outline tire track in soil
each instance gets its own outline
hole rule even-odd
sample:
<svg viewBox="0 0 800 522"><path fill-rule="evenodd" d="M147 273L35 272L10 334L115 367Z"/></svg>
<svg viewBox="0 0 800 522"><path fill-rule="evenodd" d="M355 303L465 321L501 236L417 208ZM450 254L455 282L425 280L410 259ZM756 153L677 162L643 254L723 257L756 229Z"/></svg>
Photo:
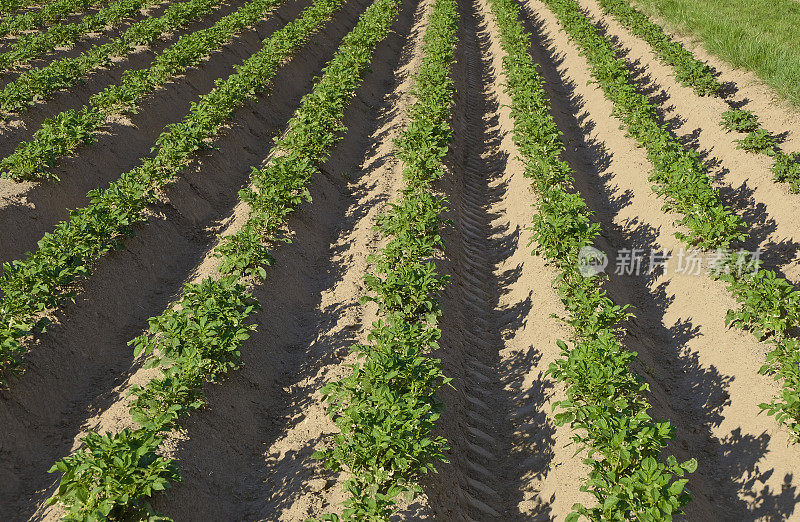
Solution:
<svg viewBox="0 0 800 522"><path fill-rule="evenodd" d="M451 465L441 466L440 473L429 480L426 491L438 520L546 520L565 517L574 501L584 495L578 491L582 463L572 458L573 448L565 448L569 441L569 428L555 428L551 415L552 401L563 397L563 389L544 376L548 363L560 355L555 340L569 335L564 325L548 314L563 310L550 284L555 274L526 251L533 198L511 139L512 126L501 85L499 48L485 2L461 2L462 27L455 71L457 98L453 125L455 134L450 161L451 171L440 186L450 202L448 217L454 225L445 231L445 249L442 272L451 276L442 299L442 356L446 375L454 378L455 389L442 392L447 409L443 415L441 431L451 442Z"/></svg>
<svg viewBox="0 0 800 522"><path fill-rule="evenodd" d="M217 233L238 200L237 191L248 182L251 166L263 160L266 145L281 131L302 97L313 86L313 79L336 50L342 37L354 26L359 13L367 6L367 0L354 0L346 3L325 27L277 73L272 91L236 112L229 127L215 141L218 150L202 152L177 181L166 189L166 201L153 206L149 223L137 228L138 236L128 239L123 250L106 254L90 278L84 281L76 303L64 306L49 329L30 343L27 372L12 383L10 390L0 391L0 461L0 518L28 519L52 492L58 479L46 472L57 459L71 452L82 431L96 426L94 418L119 401L128 388L128 381L140 366L127 343L146 327L148 318L159 314L179 295L182 286L211 248Z"/></svg>

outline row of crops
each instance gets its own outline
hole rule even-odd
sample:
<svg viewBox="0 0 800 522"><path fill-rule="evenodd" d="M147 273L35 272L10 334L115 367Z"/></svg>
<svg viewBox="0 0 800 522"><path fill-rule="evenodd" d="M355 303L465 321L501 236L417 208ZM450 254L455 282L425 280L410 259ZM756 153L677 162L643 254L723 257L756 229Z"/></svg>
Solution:
<svg viewBox="0 0 800 522"><path fill-rule="evenodd" d="M53 498L76 520L157 518L148 500L181 479L178 460L163 455L166 441L205 401L203 389L241 366L241 354L261 307L252 290L268 280L272 245L286 241L289 217L311 198L309 186L346 130L343 116L369 69L377 45L387 37L402 5L400 0L375 0L361 15L265 157L265 164L252 170L249 186L238 194L250 213L240 229L220 236L211 255L218 259L216 274L186 284L176 305L150 319L148 332L130 341L134 354L159 373L145 384L130 389L130 415L136 426L114 433L89 433L76 451L55 463L50 471L62 474ZM447 201L437 193L437 181L446 173L455 91L451 72L458 44L459 6L454 0L433 1L405 127L393 153L403 164L404 188L377 222L385 246L371 260L364 299L377 304L379 316L366 342L351 347L358 361L347 376L321 389L338 432L317 455L328 469L346 473L344 512L322 516L324 520L387 520L402 509L401 499L421 494L420 478L447 460L448 440L435 431L444 407L436 392L451 383L436 355L440 338L441 294L448 283L433 261L444 250L441 232ZM676 432L670 422L651 417L647 385L630 368L638 356L625 348L623 323L633 316L627 305L613 302L604 289L605 276L581 274L578 257L602 232L585 200L573 188L575 172L563 159L565 141L554 120L543 80L530 54L532 41L520 22L526 11L514 0L488 0L504 55L502 73L512 104L513 138L537 199L532 227L536 250L558 273L554 288L563 303L573 335L547 373L565 386L566 398L558 403L557 423L569 426L589 468L580 488L595 497L595 506L575 505L568 520L670 520L690 502L687 476L698 467L694 458L682 462L665 450ZM73 299L104 256L149 222L148 210L201 150L210 148L239 108L265 93L276 74L344 6L344 0L315 0L191 106L184 120L166 127L149 154L107 187L90 191L87 205L74 210L39 241L36 251L4 264L0 282L0 384L7 387L24 368L31 337L48 326L48 315ZM659 119L658 108L639 88L615 45L574 0L542 0L588 61L592 77L615 107L613 115L647 154L653 191L665 201L664 209L679 215L677 237L691 248L725 252L712 276L723 281L739 306L725 320L771 346L761 373L775 377L783 391L760 406L800 439L800 347L791 334L800 324L800 294L787 280L740 249L748 238L743 219L723 202L699 154L682 143ZM157 54L148 68L126 71L118 82L93 95L85 106L46 118L37 131L0 162L0 175L14 181L58 182L57 162L94 142L116 116L135 113L150 96L275 12L282 0L250 0L206 28L182 36ZM116 37L73 57L54 59L44 66L25 69L0 90L0 114L15 117L144 46L151 46L221 7L217 1L189 0L167 4L161 14L132 23ZM94 33L120 28L142 10L160 4L153 0L64 0L42 3L6 0L0 4L0 36L17 36L0 55L0 68L8 72ZM599 0L602 10L649 43L660 60L674 68L676 79L702 96L727 96L711 69L624 0ZM783 152L777 139L761 127L757 115L732 104L720 124L729 131L744 133L739 143L747 151L774 157L774 179L800 191L800 156ZM75 22L69 17L92 11Z"/></svg>

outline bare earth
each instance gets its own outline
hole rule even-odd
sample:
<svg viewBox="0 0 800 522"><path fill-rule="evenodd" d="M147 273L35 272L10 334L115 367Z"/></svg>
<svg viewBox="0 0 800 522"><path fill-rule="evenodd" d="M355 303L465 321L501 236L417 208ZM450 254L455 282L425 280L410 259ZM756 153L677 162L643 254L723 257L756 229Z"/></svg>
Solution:
<svg viewBox="0 0 800 522"><path fill-rule="evenodd" d="M359 303L369 256L382 247L375 220L402 188L402 166L393 156L393 141L403 130L432 0L406 1L392 33L378 48L372 67L344 119L348 130L311 188L313 199L290 219L293 243L274 247L275 265L254 292L264 308L257 316L257 331L242 347L244 367L206 390L209 403L170 437L166 451L178 459L184 480L152 504L176 520L301 520L341 509L343 476L328 472L311 456L335 430L318 392L326 382L341 378L355 361L347 347L364 340L377 312ZM554 425L553 403L565 397L563 387L545 374L561 353L555 341L570 337L562 306L551 284L557 272L531 253L529 230L535 199L514 145L497 30L486 0L461 0L453 144L438 191L450 201L438 269L451 278L443 297L441 358L454 386L441 394L447 408L439 429L451 442L450 462L423 480L423 495L403 507L403 520L564 520L574 502L592 503L594 498L578 489L589 471L571 443L571 428ZM55 325L32 341L26 373L0 393L0 513L2 520L57 520L64 511L46 504L59 478L46 472L54 462L77 448L87 430L116 431L133 425L127 410L126 391L151 377L126 343L144 330L148 319L174 304L184 283L216 273L215 234L236 232L248 210L237 203L237 191L247 184L251 166L263 165L272 142L368 1L350 0L329 25L278 72L272 92L237 112L214 149L203 153L167 190L135 237L104 258L81 289L77 302L54 314ZM779 390L771 378L758 375L766 349L749 334L725 327L725 314L734 304L723 285L701 275L677 274L674 257L664 271L636 276L611 274L607 291L616 302L633 306L625 344L640 355L634 370L650 384L654 418L670 420L678 430L669 452L700 462L689 484L694 501L687 507L687 520L783 520L797 518L799 447L757 406ZM577 182L604 231L598 247L607 252L636 248L679 253L674 220L650 188L648 159L611 116L612 106L590 79L586 62L540 0L522 2L535 61L539 63ZM112 131L58 166L61 183L17 183L0 179L0 263L21 257L71 209L84 204L86 191L106 184L137 164L166 124L182 120L192 102L260 46L260 41L295 16L307 2L289 0L258 26L149 98L138 115L114 122ZM762 247L765 263L800 284L798 196L771 180L769 158L745 154L717 124L726 106L720 100L697 97L657 61L647 45L604 16L594 0L580 2L621 46L640 86L661 108L661 116L685 142L701 151L726 202L743 215L752 238L748 247ZM49 115L85 104L91 94L116 81L126 68L146 68L155 50L144 49L18 119L0 123L0 154L7 155ZM766 128L782 137L785 151L800 151L800 118L751 75L731 69L690 42L684 42L718 69L744 107L755 110ZM233 0L189 29L206 27L245 2Z"/></svg>

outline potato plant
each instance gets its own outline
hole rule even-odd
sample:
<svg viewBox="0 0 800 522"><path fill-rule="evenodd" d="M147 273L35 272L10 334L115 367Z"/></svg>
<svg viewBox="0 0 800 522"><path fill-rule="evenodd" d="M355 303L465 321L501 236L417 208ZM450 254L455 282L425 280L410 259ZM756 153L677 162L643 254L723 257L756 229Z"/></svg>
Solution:
<svg viewBox="0 0 800 522"><path fill-rule="evenodd" d="M254 327L248 321L260 307L249 286L258 270L229 269L237 263L226 263L227 250L218 249L226 269L216 277L207 277L199 283L186 284L179 305L150 320L149 331L131 341L137 355L147 357L146 367L161 368L161 375L130 391L134 398L130 411L139 428L114 434L90 434L78 451L56 463L50 471L63 473L59 490L50 500L64 504L77 518L94 520L127 519L168 520L152 512L147 499L180 478L176 460L157 456L167 431L179 427L180 420L204 404L203 383L219 381L228 371L241 366L240 349ZM304 98L285 135L278 140L270 156L280 151L283 162L271 162L263 169L254 169L253 181L257 191L259 181L283 179L279 189L263 193L262 206L250 206L250 226L266 222L278 224L255 248L262 250L265 243L279 240L279 230L287 226L286 217L308 198L306 186L325 160L332 146L339 140L344 112L369 65L375 47L386 35L400 8L397 0L378 0L363 13L354 29L348 34L312 92ZM329 18L342 2L338 0L318 0L296 19L270 37L275 49L289 50L300 45Z"/></svg>
<svg viewBox="0 0 800 522"><path fill-rule="evenodd" d="M364 279L369 292L362 300L377 302L381 319L373 325L366 343L350 347L360 360L343 380L327 384L322 391L329 405L329 413L341 431L332 437L332 446L316 453L316 457L324 459L327 468L349 473L344 486L347 496L343 513L325 515L324 520L387 520L397 512L397 500L402 494L411 497L422 491L417 482L423 474L435 471L437 462L446 462L447 440L432 433L443 408L436 395L437 390L451 381L443 375L441 361L433 356L440 338L438 297L446 282L430 259L443 246L439 231L445 200L432 193L432 185L443 173L442 161L448 151L452 133L449 122L454 92L450 69L454 61L458 15L455 0L437 0L433 6L423 41L423 59L412 90L417 100L408 111L409 124L396 143L395 156L403 162L403 177L406 183L400 200L378 219L378 229L389 243L372 258L373 270Z"/></svg>
<svg viewBox="0 0 800 522"><path fill-rule="evenodd" d="M576 0L543 0L556 15L569 36L578 46L589 62L590 71L607 98L614 103L614 115L621 120L625 129L647 152L648 159L654 167L649 179L654 183L653 190L667 201L664 208L682 215L678 223L687 229L675 235L687 245L709 250L728 250L747 238L743 220L722 202L698 153L687 148L658 121L655 108L645 96L637 91L623 60L616 58L613 46L582 11ZM759 372L772 375L783 384L783 392L770 403L762 403L761 408L789 428L794 441L800 441L800 401L800 381L792 364L798 357L789 350L797 343L785 341L786 335L797 327L800 316L800 293L784 278L758 264L758 270L741 271L739 267L749 262L747 253L732 251L724 257L713 276L728 281L728 289L741 306L727 314L726 323L752 332L760 340L765 338L778 345ZM751 148L764 151L773 147L774 139L765 130L757 129L745 140ZM769 150L780 158L782 152Z"/></svg>
<svg viewBox="0 0 800 522"><path fill-rule="evenodd" d="M74 44L82 37L90 33L111 29L125 20L138 14L140 10L155 4L158 0L115 0L96 13L86 16L76 23L62 23L49 27L46 31L22 36L12 45L10 50L0 53L0 69L7 69L12 66L24 64L58 47L64 47Z"/></svg>
<svg viewBox="0 0 800 522"><path fill-rule="evenodd" d="M61 20L72 14L81 12L93 7L106 3L109 0L56 0L52 2L46 2L41 9L10 16L0 20L0 38L9 35L17 35L24 32L38 29Z"/></svg>
<svg viewBox="0 0 800 522"><path fill-rule="evenodd" d="M574 328L574 338L570 343L559 341L563 357L551 365L547 373L566 384L567 398L557 403L556 423L572 425L573 439L586 453L585 461L591 471L580 488L596 497L596 506L575 505L567 520L573 521L582 516L594 521L619 520L672 520L690 500L684 476L697 468L694 458L681 463L673 455L662 456L675 431L669 422L655 420L648 414L647 385L629 369L637 355L622 346L622 322L631 315L627 307L615 304L603 291L603 275L585 276L580 272L578 257L581 248L589 246L601 232L587 204L572 188L573 178L570 166L560 159L564 151L562 136L550 113L550 105L543 87L544 81L534 65L528 50L532 45L519 20L519 9L513 0L491 0L490 4L499 29L507 91L512 99L511 112L514 124L514 138L539 199L533 223L535 250L560 271L555 287L569 315L565 320Z"/></svg>
<svg viewBox="0 0 800 522"><path fill-rule="evenodd" d="M142 159L142 163L105 188L89 191L89 205L72 211L70 218L60 223L39 241L38 249L23 259L4 263L0 283L3 298L0 302L0 382L5 385L8 374L21 370L25 350L21 343L22 339L47 325L40 317L42 313L74 298L76 282L90 275L93 267L103 254L123 245L125 238L133 233L134 226L147 222L147 206L158 199L158 191L176 177L195 153L211 146L213 139L232 116L234 110L265 91L280 66L316 32L339 4L340 0L319 1L305 16L292 22L264 41L262 49L237 66L233 75L216 81L215 88L196 102L182 122L169 125L157 140L153 155Z"/></svg>
<svg viewBox="0 0 800 522"><path fill-rule="evenodd" d="M732 105L712 68L698 59L680 44L669 37L660 26L654 23L644 14L632 6L630 0L598 0L604 13L613 17L634 34L647 42L661 62L674 68L676 78L680 83L693 89L700 96L712 96L720 98ZM749 152L769 155L775 157L772 169L775 181L789 183L793 192L800 192L800 161L797 157L783 153L774 138L761 128L756 115L750 111L731 107L729 111L723 113L720 125L728 131L745 132L750 134L740 140L736 140L738 147Z"/></svg>
<svg viewBox="0 0 800 522"><path fill-rule="evenodd" d="M160 17L150 17L132 24L122 35L107 43L97 45L78 56L56 59L46 65L26 70L0 90L0 114L19 113L50 97L55 92L74 86L91 73L103 67L112 66L113 59L126 56L138 47L150 45L177 30L185 27L193 21L221 5L214 0L187 0L189 1L171 4Z"/></svg>
<svg viewBox="0 0 800 522"><path fill-rule="evenodd" d="M91 143L100 132L107 119L114 114L135 113L139 105L145 97L170 80L186 72L190 67L198 65L209 54L221 48L246 28L256 23L277 6L283 0L252 0L235 12L226 16L210 27L184 36L159 55L148 69L126 71L119 82L92 96L88 104L78 110L66 110L44 121L31 140L20 143L12 154L0 161L0 175L16 180L28 180L55 179L49 170L58 159L72 152L82 144ZM207 11L212 6L207 1L204 5Z"/></svg>

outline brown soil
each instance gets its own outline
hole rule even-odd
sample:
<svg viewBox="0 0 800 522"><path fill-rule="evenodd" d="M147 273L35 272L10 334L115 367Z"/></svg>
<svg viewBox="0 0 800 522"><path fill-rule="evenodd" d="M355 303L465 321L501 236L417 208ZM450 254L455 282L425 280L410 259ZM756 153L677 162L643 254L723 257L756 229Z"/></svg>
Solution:
<svg viewBox="0 0 800 522"><path fill-rule="evenodd" d="M293 243L277 246L267 281L253 289L264 308L256 317L257 331L242 347L244 367L206 390L209 404L169 438L166 451L181 464L183 481L153 502L156 509L180 520L300 520L340 509L343 476L324 471L312 455L336 429L326 414L319 389L348 372L350 344L365 340L376 309L359 304L369 255L382 247L375 220L402 187L401 166L393 156L393 140L404 129L413 73L420 65L422 37L433 0L407 1L390 37L379 46L372 68L346 115L347 132L311 187L313 199L290 219ZM571 443L571 428L554 426L553 404L564 397L563 386L546 376L548 365L561 355L555 341L570 337L569 328L551 314L565 314L551 283L557 273L529 250L533 195L514 143L497 31L486 0L462 0L453 124L454 140L445 177L435 189L450 201L439 270L451 278L443 297L441 359L455 387L441 393L447 407L439 431L451 441L450 462L423 480L423 493L396 518L406 520L564 520L574 502L594 502L578 489L589 471ZM272 92L237 112L214 150L202 154L177 180L123 249L106 256L82 288L77 302L58 311L55 325L32 342L27 371L0 395L0 517L4 520L55 520L63 511L44 505L59 480L45 471L57 460L76 448L87 430L115 431L131 425L125 395L130 386L150 378L126 343L145 329L147 320L173 304L184 283L215 274L215 234L235 232L247 214L236 194L248 181L251 166L263 164L270 145L368 1L350 0L334 20L277 74ZM689 483L695 501L687 509L688 520L782 520L792 518L800 495L794 474L800 450L758 406L779 390L774 381L757 374L766 349L747 334L724 328L725 313L733 304L724 287L704 276L677 275L673 259L662 273L627 276L612 274L607 288L616 302L634 307L625 344L640 355L634 368L651 386L652 415L674 423L678 433L669 450L680 458L696 457L701 465ZM587 65L540 0L525 0L526 24L535 41L530 50L544 75L555 118L568 143L566 158L576 171L576 188L588 200L604 230L599 246L607 253L628 247L679 252L673 220L650 189L647 158L610 115L612 106L589 80ZM191 102L260 46L260 41L297 14L306 2L290 0L260 25L148 99L140 114L115 122L110 132L57 167L62 183L18 184L0 180L0 262L20 257L73 208L84 204L87 190L105 185L146 155L164 125L183 119ZM726 200L742 212L766 262L797 282L795 197L771 180L766 159L742 153L717 125L724 103L699 97L679 85L642 42L599 14L595 0L580 0L624 49L641 87L659 106L674 132L703 153ZM146 49L0 128L0 153L5 154L34 131L45 117L81 104L128 68L147 67L155 51ZM800 150L799 116L778 103L753 79L713 62L771 132L786 133L785 150ZM206 27L244 2L235 0L191 28Z"/></svg>
<svg viewBox="0 0 800 522"><path fill-rule="evenodd" d="M639 353L642 365L638 370L651 386L654 416L671 421L678 429L671 451L681 458L697 457L700 466L689 482L694 499L687 510L689 520L780 520L790 517L799 498L794 473L800 449L789 444L787 434L768 416L760 415L758 405L779 391L771 378L758 375L766 349L749 334L725 327L725 313L735 305L723 285L702 274L697 276L676 273L677 259L673 258L662 273L643 274L639 277L612 274L609 291L617 303L630 303L636 316L629 326L628 346ZM532 28L542 48L540 55L554 107L554 114L569 143L567 158L575 168L579 191L587 198L604 228L605 252L636 248L678 254L683 247L674 236L676 216L660 212L661 202L651 190L647 177L650 167L643 150L619 128L619 123L610 116L612 107L598 87L589 83L588 64L559 28L556 18L537 0L526 2ZM717 117L705 105L712 103L705 99L682 111L675 108L690 104L691 92L685 89L680 96L657 98L661 106L695 120L702 133L717 134ZM645 62L648 71L665 91L681 90L669 75L657 76L659 68L652 59ZM727 137L728 143L716 142L714 155L727 158L737 153ZM758 186L774 193L782 192L766 179L760 179ZM691 144L697 135L685 136L689 128L677 127L674 131ZM784 211L789 208L785 200L771 204ZM630 37L623 45L642 45Z"/></svg>

